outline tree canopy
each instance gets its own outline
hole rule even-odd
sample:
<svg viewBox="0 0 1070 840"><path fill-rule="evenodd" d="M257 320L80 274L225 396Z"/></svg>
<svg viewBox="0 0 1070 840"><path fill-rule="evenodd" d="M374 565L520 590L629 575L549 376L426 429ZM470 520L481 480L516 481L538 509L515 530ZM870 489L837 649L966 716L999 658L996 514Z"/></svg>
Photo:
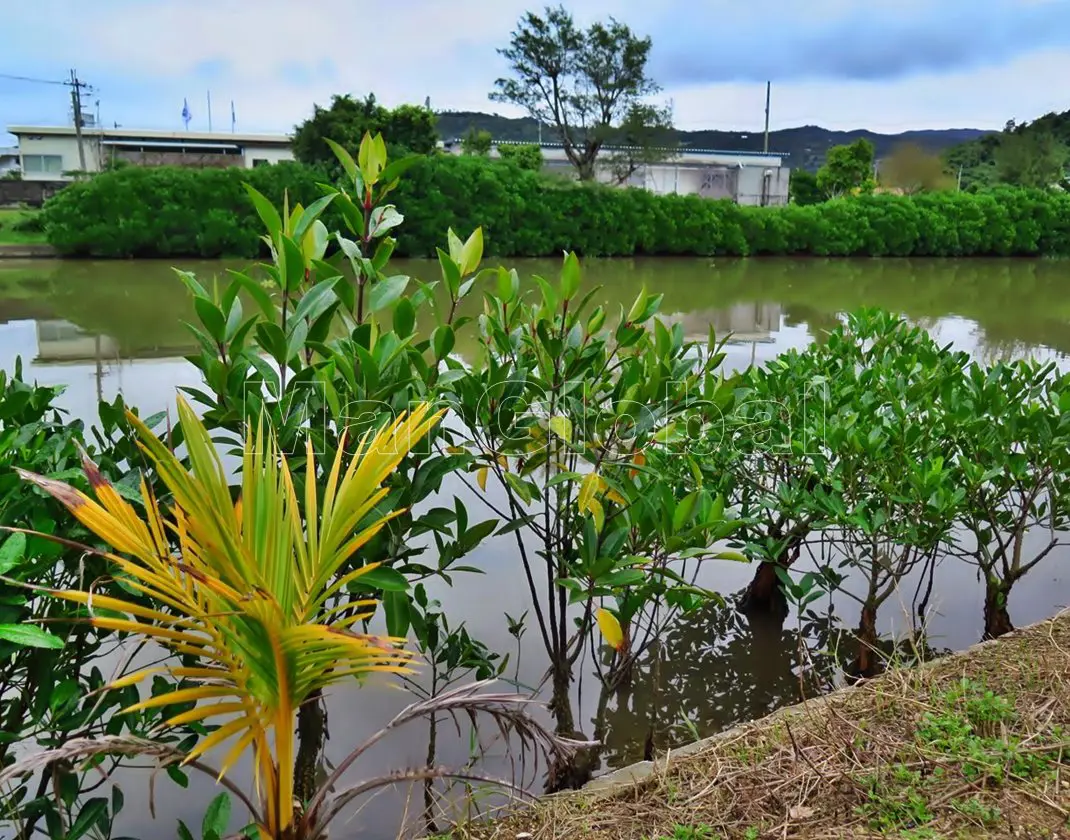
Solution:
<svg viewBox="0 0 1070 840"><path fill-rule="evenodd" d="M542 15L529 11L521 18L508 46L498 51L509 62L511 75L497 80L490 99L523 107L533 118L554 127L565 152L581 179L593 179L598 153L644 98L661 89L645 72L651 46L650 37L637 37L627 25L610 17L607 23L597 22L584 31L577 27L570 13L562 6L548 7Z"/></svg>
<svg viewBox="0 0 1070 840"><path fill-rule="evenodd" d="M1048 187L1064 180L1063 169L1070 154L1070 110L1062 113L1049 113L1031 122L1021 123L1009 120L1002 131L987 134L975 140L957 145L947 150L944 156L950 171L956 174L961 173L962 188L969 190L1001 183L1018 186Z"/></svg>
<svg viewBox="0 0 1070 840"><path fill-rule="evenodd" d="M938 155L929 153L915 143L905 143L897 146L887 158L882 159L879 168L880 182L885 186L898 189L907 195L927 190L946 189L951 187L955 184L945 169L945 164Z"/></svg>
<svg viewBox="0 0 1070 840"><path fill-rule="evenodd" d="M850 144L832 147L827 154L825 164L817 171L817 186L829 197L836 197L857 191L865 192L871 191L874 185L874 162L875 150L873 144L867 140L862 138Z"/></svg>
<svg viewBox="0 0 1070 840"><path fill-rule="evenodd" d="M1000 182L1020 187L1047 188L1063 180L1068 156L1068 147L1060 142L1051 131L1043 130L1029 132L1015 130L1004 134L994 152L996 171Z"/></svg>
<svg viewBox="0 0 1070 840"><path fill-rule="evenodd" d="M393 157L403 153L429 154L436 148L438 140L433 112L424 106L402 105L391 110L379 104L372 93L362 100L346 94L333 96L329 108L315 105L313 115L295 128L292 145L295 158L302 163L326 165L330 168L337 168L337 159L325 140L330 139L340 144L355 157L365 133L382 134L387 141Z"/></svg>

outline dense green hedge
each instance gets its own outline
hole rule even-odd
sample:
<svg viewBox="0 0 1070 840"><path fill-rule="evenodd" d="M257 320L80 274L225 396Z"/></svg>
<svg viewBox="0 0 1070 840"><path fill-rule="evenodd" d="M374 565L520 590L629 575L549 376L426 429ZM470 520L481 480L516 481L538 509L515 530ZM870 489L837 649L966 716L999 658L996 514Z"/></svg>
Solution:
<svg viewBox="0 0 1070 840"><path fill-rule="evenodd" d="M450 226L463 235L482 224L488 252L501 257L556 255L567 249L588 255L739 255L784 254L895 256L1070 255L1070 194L1008 189L983 193L932 193L914 197L878 196L846 198L810 206L755 208L690 196L656 196L639 189L625 190L577 185L476 156L439 156L426 158L407 173L394 198L407 220L399 232L398 255L431 256ZM294 162L250 170L203 170L129 167L69 186L45 205L44 222L49 240L62 254L102 256L253 256L261 248L259 225L240 183L247 181L278 203L286 189L292 199L306 203L318 197L324 174ZM341 226L329 213L325 221L334 230Z"/></svg>

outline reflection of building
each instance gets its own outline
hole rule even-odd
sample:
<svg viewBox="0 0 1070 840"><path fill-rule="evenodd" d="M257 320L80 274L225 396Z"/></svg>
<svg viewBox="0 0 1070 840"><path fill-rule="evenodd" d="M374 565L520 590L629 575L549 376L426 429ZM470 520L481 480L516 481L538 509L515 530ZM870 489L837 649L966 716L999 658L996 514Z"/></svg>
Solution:
<svg viewBox="0 0 1070 840"><path fill-rule="evenodd" d="M771 343L775 341L775 333L779 331L781 319L781 304L773 302L758 301L737 304L724 308L660 316L668 324L678 323L683 327L686 341L705 341L709 328L713 327L718 337L729 337L729 343L737 344L752 343Z"/></svg>
<svg viewBox="0 0 1070 840"><path fill-rule="evenodd" d="M740 204L766 206L785 205L788 201L789 169L785 161L787 154L746 151L728 151L681 148L667 154L666 160L638 168L627 180L626 185L644 188L658 194L697 195L714 199L730 199ZM572 175L575 171L560 144L546 143L541 145L545 171ZM612 158L628 154L630 149L605 146L602 150L597 176L600 181L613 183ZM448 151L459 154L463 151L460 139L443 144ZM498 156L496 143L490 152L492 157ZM503 141L500 145L518 145Z"/></svg>
<svg viewBox="0 0 1070 840"><path fill-rule="evenodd" d="M218 132L175 132L118 128L86 127L82 131L86 171L96 172L117 161L147 166L168 165L199 167L222 167L235 166L248 168L292 159L289 137L284 135L241 134ZM71 125L56 127L12 126L7 130L18 137L23 179L39 181L62 181L71 179L67 173L82 168L75 128Z"/></svg>
<svg viewBox="0 0 1070 840"><path fill-rule="evenodd" d="M83 363L88 360L100 361L105 358L112 359L117 358L119 354L117 342L108 336L93 335L84 331L75 324L61 320L37 320L36 324L38 351L37 362L45 364Z"/></svg>
<svg viewBox="0 0 1070 840"><path fill-rule="evenodd" d="M35 320L38 347L35 365L77 365L91 359L95 364L94 376L98 401L103 395L103 380L106 374L105 361L119 360L119 348L117 342L108 336L96 335L84 331L75 324L62 320Z"/></svg>

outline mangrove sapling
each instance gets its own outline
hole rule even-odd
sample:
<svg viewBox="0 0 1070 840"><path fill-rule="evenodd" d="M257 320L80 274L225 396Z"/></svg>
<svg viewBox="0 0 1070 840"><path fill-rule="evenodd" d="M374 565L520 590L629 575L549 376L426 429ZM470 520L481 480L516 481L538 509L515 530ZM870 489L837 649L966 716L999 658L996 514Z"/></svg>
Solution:
<svg viewBox="0 0 1070 840"><path fill-rule="evenodd" d="M835 388L845 397L826 418L822 457L814 462L825 467L807 505L825 522L821 547L831 550L821 558L823 576L860 604L861 614L857 637L859 652L851 671L869 677L878 665L873 656L877 641L876 620L879 608L918 565L933 559L947 539L965 494L955 486L942 453L946 450L946 425L942 397L960 376L966 357L938 346L927 333L885 313L863 312L850 316L844 331L851 341L830 340L830 348L845 359L836 376Z"/></svg>
<svg viewBox="0 0 1070 840"><path fill-rule="evenodd" d="M472 677L481 682L501 676L508 665L508 656L503 657L489 650L483 643L471 638L463 624L452 628L438 601L429 599L424 584L416 584L409 610L409 618L418 653L424 661L429 679L425 683L412 675L402 675L402 679L413 694L428 701L454 688L459 681ZM430 777L423 780L423 824L429 836L440 833L436 821L435 779ZM428 713L428 740L426 767L434 767L437 763L439 713L433 710Z"/></svg>
<svg viewBox="0 0 1070 840"><path fill-rule="evenodd" d="M835 389L837 380L830 366L836 359L822 343L801 351L789 350L764 366L747 369L741 378L736 407L727 424L725 442L713 464L732 484L727 493L739 508L741 525L739 534L748 555L760 561L755 576L737 602L743 613L766 613L784 618L789 611L777 570L789 568L797 559L810 533L821 528L820 516L808 503L818 479L825 419L839 394Z"/></svg>
<svg viewBox="0 0 1070 840"><path fill-rule="evenodd" d="M949 429L955 482L965 493L961 523L965 532L953 547L956 554L977 566L985 585L984 638L996 638L1014 629L1007 604L1013 585L1066 541L1065 532L1070 522L1070 376L1057 372L1054 365L1030 361L971 366L950 398Z"/></svg>
<svg viewBox="0 0 1070 840"><path fill-rule="evenodd" d="M232 271L224 289L207 289L188 271L179 274L192 294L198 325L190 326L200 351L189 359L203 375L204 387L183 389L204 407L203 417L217 438L237 443L263 417L297 466L303 465L307 440L326 465L339 452L343 428L375 431L421 401L435 401L441 364L453 346L457 303L472 286L467 264L478 264L483 247L480 230L463 243L449 232L451 255L446 285L452 302L448 317L426 336L416 332L417 319L425 310L434 315L433 287L389 271L395 231L404 219L387 200L411 159L388 162L381 136L363 138L357 160L333 143L348 182L344 188L324 186L325 196L307 206L277 207L249 186L248 195L265 227L271 261L260 267L266 281L258 283L251 274ZM401 511L366 547L362 559L381 566L324 605L330 611L355 590L382 593L388 631L400 636L408 631L411 582L457 570L460 559L494 529L494 521L470 523L462 502L416 514L411 511L438 491L445 475L471 464L466 452L430 443L441 436L449 442L449 430L436 428L420 447L407 452L388 480L389 495L383 503ZM325 708L316 694L300 708L296 793L305 802L314 783L326 736ZM320 218L329 205L339 210L352 239L334 232L339 251L328 257L332 235ZM434 534L438 561L433 565L419 562L427 533ZM321 488L328 478L322 470L311 477ZM297 492L303 492L304 475L296 473Z"/></svg>
<svg viewBox="0 0 1070 840"><path fill-rule="evenodd" d="M538 289L532 301L520 294L517 273L500 270L497 288L485 294L484 312L479 319L480 358L470 374L449 383L451 405L476 456L473 480L484 493L491 478L504 494L504 506L482 497L506 523L498 533L513 532L531 599L531 613L548 660L552 710L559 735L579 738L570 693L574 668L587 648L597 645L591 633L599 624L621 657L600 675L609 684L659 634L668 610L703 602L678 569L689 557L714 556L708 547L729 535L736 525L725 517L723 500L700 485L701 473L687 449L685 422L699 430L730 406L732 390L715 374L724 356L713 337L704 349L684 340L682 326L669 328L653 317L661 299L642 292L612 330L604 327L607 313L600 307L586 311L590 294L579 298L580 268L576 255L568 254L557 283L534 277ZM585 782L584 767L559 767L549 784L554 789Z"/></svg>

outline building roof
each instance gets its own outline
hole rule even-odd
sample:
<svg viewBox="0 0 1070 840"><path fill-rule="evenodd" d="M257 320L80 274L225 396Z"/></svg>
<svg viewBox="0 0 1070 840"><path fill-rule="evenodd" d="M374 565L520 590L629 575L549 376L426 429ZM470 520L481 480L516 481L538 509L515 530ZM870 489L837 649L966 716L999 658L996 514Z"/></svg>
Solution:
<svg viewBox="0 0 1070 840"><path fill-rule="evenodd" d="M281 145L288 146L291 142L291 136L280 134L252 134L242 133L183 131L179 132L144 129L110 128L99 126L83 128L83 135L113 141L132 140L165 140L194 142L239 143L254 145ZM73 125L67 126L8 126L7 131L13 135L75 136L76 132Z"/></svg>
<svg viewBox="0 0 1070 840"><path fill-rule="evenodd" d="M789 157L789 153L771 151L767 152L737 149L733 150L719 149L707 149L695 148L681 145L677 147L653 147L654 151L674 152L678 154L685 154L719 156L729 155L738 156L750 156L764 158L784 158ZM545 149L564 149L564 144L552 142L534 143L526 141L503 140L493 142L494 146L538 145ZM604 145L601 150L609 152L622 151L633 151L643 148L636 146ZM455 138L446 145L463 144L463 138Z"/></svg>

